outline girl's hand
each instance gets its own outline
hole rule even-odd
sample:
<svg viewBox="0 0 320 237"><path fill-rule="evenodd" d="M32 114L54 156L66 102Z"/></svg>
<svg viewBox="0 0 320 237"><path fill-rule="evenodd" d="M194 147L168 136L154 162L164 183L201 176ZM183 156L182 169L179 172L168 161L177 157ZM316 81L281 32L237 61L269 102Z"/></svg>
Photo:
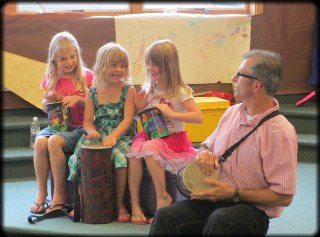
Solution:
<svg viewBox="0 0 320 237"><path fill-rule="evenodd" d="M95 129L86 129L86 134L84 138L87 139L99 139L101 136L99 132Z"/></svg>
<svg viewBox="0 0 320 237"><path fill-rule="evenodd" d="M101 142L103 143L101 143L103 146L112 147L116 145L117 143L117 138L111 135L110 135L106 137L105 137L104 141Z"/></svg>
<svg viewBox="0 0 320 237"><path fill-rule="evenodd" d="M173 117L173 115L174 111L166 104L158 104L154 106L157 107L162 113L165 118L169 118L169 119Z"/></svg>
<svg viewBox="0 0 320 237"><path fill-rule="evenodd" d="M78 96L65 96L61 101L63 106L68 107L74 107L78 102Z"/></svg>
<svg viewBox="0 0 320 237"><path fill-rule="evenodd" d="M55 91L49 91L45 92L43 97L47 102L48 103L60 102L61 101L63 97L59 96Z"/></svg>

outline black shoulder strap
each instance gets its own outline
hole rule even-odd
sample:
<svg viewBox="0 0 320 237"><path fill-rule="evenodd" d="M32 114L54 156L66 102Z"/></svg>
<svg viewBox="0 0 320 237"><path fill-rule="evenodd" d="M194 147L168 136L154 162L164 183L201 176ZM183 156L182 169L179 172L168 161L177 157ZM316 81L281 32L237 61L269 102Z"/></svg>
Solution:
<svg viewBox="0 0 320 237"><path fill-rule="evenodd" d="M266 116L260 120L258 124L246 135L233 145L227 149L224 153L224 154L219 157L220 158L219 162L224 162L232 153L240 144L242 142L250 135L261 125L266 121L280 114L278 110L276 110Z"/></svg>

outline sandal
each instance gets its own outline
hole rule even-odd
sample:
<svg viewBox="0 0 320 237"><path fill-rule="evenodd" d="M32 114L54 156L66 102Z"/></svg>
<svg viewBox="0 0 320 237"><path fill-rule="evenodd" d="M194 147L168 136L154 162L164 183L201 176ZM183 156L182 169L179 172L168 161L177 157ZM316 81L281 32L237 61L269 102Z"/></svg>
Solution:
<svg viewBox="0 0 320 237"><path fill-rule="evenodd" d="M50 208L50 204L49 204L46 202L40 203L40 204L36 202L34 202L34 206L32 206L30 212L36 214L42 214L46 213L47 209ZM37 207L37 211L33 211L32 209L36 206Z"/></svg>
<svg viewBox="0 0 320 237"><path fill-rule="evenodd" d="M70 212L73 208L73 206L72 205L62 204L54 204L56 205L52 205L47 209L46 213L48 213L54 210L57 210L64 209ZM57 208L60 207L62 208Z"/></svg>
<svg viewBox="0 0 320 237"><path fill-rule="evenodd" d="M136 224L141 225L148 224L148 220L143 213L141 214L132 214L131 221L132 224Z"/></svg>
<svg viewBox="0 0 320 237"><path fill-rule="evenodd" d="M117 218L116 221L120 223L126 223L131 221L131 215L126 211L128 210L121 210L123 211L119 211L117 214Z"/></svg>
<svg viewBox="0 0 320 237"><path fill-rule="evenodd" d="M152 224L154 219L153 217L152 217L148 219L148 224Z"/></svg>

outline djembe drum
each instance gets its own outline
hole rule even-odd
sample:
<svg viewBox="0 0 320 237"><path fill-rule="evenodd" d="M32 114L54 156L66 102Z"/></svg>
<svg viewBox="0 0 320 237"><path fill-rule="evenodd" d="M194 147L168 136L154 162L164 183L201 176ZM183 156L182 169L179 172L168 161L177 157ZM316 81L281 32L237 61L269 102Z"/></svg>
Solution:
<svg viewBox="0 0 320 237"><path fill-rule="evenodd" d="M91 224L98 223L108 223L113 221L114 211L114 205L113 174L113 163L111 159L113 149L103 146L100 144L81 144L80 167L80 200L81 210L80 217L82 222Z"/></svg>
<svg viewBox="0 0 320 237"><path fill-rule="evenodd" d="M216 179L218 178L216 170L214 168L212 175L208 176L205 176L194 160L187 165L183 168L178 171L177 176L177 187L180 193L185 196L189 198L191 193L194 192L203 191L208 189L212 187L210 184L204 183L204 179L207 178Z"/></svg>
<svg viewBox="0 0 320 237"><path fill-rule="evenodd" d="M149 140L156 138L160 138L169 136L170 134L169 129L168 131L167 125L163 116L162 112L156 107L151 107L142 111L138 114L140 118L142 125L143 128Z"/></svg>

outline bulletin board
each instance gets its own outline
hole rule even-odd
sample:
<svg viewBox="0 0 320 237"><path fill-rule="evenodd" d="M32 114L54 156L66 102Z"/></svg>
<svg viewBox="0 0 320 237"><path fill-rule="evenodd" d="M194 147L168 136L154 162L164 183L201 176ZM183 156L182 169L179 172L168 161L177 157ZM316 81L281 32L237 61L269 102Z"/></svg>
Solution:
<svg viewBox="0 0 320 237"><path fill-rule="evenodd" d="M250 50L251 26L251 17L247 16L238 16L222 15L222 16L173 13L152 13L148 14L135 14L119 16L115 16L115 34L116 42L122 45L129 52L131 63L131 74L134 84L138 85L143 83L145 76L145 68L144 55L147 48L153 42L160 39L171 39L176 45L179 53L179 57L182 76L185 82L189 84L215 83L219 81L223 83L231 83L233 77L242 61L241 56L243 52Z"/></svg>
<svg viewBox="0 0 320 237"><path fill-rule="evenodd" d="M40 84L44 74L46 67L46 63L45 63L25 57L4 51L3 54L3 70L4 86L8 89L19 95L26 100L37 107L41 109L44 90L40 88ZM39 80L35 80L36 77Z"/></svg>

